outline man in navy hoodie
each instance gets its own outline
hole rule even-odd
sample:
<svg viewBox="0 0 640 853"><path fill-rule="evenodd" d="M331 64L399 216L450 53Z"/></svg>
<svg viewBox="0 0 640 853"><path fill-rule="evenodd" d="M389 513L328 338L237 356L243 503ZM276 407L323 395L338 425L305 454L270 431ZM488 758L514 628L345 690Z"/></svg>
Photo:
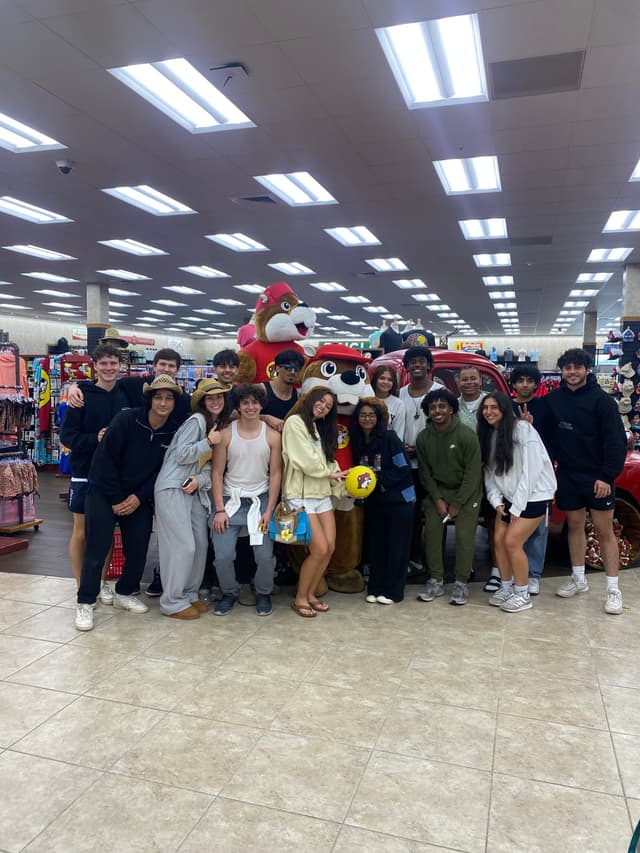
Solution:
<svg viewBox="0 0 640 853"><path fill-rule="evenodd" d="M586 550L585 517L588 508L598 536L607 579L607 595L604 606L605 613L618 614L623 612L622 597L618 586L619 552L617 540L613 531L613 518L615 502L615 480L622 471L626 455L626 438L615 400L600 388L590 370L592 362L588 353L578 348L566 350L557 361L562 373L562 382L559 388L542 398L541 416L536 415L536 425L558 464L557 473L558 488L556 498L558 507L566 512L572 571L571 577L558 588L557 595L568 598L587 591L588 585L585 575L585 554Z"/></svg>

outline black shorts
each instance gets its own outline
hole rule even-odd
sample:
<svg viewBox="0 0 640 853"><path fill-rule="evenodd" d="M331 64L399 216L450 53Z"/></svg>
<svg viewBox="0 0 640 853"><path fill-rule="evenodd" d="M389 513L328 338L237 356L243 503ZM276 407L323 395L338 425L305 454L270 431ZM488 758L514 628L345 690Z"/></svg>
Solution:
<svg viewBox="0 0 640 853"><path fill-rule="evenodd" d="M68 507L71 513L85 515L85 500L88 488L88 482L84 480L75 481L72 476L70 483L68 502Z"/></svg>
<svg viewBox="0 0 640 853"><path fill-rule="evenodd" d="M557 473L557 484L556 501L558 508L564 511L572 511L586 508L601 511L613 511L615 504L615 487L612 486L610 495L604 498L595 498L594 491L595 476L577 472L571 472L558 468Z"/></svg>
<svg viewBox="0 0 640 853"><path fill-rule="evenodd" d="M551 512L551 500L544 500L542 501L532 501L528 502L519 517L527 519L534 519L545 515L547 511ZM501 521L508 524L511 519L510 514L511 503L505 500L505 505L506 515L501 517ZM497 516L496 510L492 508L493 516Z"/></svg>

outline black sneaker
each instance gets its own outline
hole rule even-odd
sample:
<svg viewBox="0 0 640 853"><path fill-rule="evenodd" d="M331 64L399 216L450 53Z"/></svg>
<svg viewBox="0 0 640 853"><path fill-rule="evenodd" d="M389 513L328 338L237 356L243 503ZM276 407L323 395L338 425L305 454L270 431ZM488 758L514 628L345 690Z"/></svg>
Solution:
<svg viewBox="0 0 640 853"><path fill-rule="evenodd" d="M223 616L228 614L238 602L238 598L231 594L224 594L215 607L214 614Z"/></svg>
<svg viewBox="0 0 640 853"><path fill-rule="evenodd" d="M272 606L271 595L267 594L256 594L256 611L259 616L266 616L272 614Z"/></svg>
<svg viewBox="0 0 640 853"><path fill-rule="evenodd" d="M149 597L158 597L162 595L163 589L159 569L154 569L154 574L152 582L150 583L144 593Z"/></svg>

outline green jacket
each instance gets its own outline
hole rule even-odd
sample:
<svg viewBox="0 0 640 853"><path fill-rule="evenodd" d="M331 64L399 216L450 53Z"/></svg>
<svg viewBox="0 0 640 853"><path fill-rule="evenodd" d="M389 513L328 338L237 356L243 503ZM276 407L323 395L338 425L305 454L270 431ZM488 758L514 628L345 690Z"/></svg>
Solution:
<svg viewBox="0 0 640 853"><path fill-rule="evenodd" d="M447 431L439 433L429 421L417 438L416 449L420 479L428 498L433 502L440 498L458 507L462 507L472 501L480 501L482 494L481 452L478 439L474 431L461 423L457 415L454 414L451 425Z"/></svg>

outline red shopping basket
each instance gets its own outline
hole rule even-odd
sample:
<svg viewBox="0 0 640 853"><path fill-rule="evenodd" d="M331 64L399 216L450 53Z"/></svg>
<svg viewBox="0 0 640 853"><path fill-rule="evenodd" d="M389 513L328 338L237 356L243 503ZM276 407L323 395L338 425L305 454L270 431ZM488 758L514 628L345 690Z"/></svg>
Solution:
<svg viewBox="0 0 640 853"><path fill-rule="evenodd" d="M106 577L107 580L113 580L119 578L122 574L124 563L124 555L122 543L122 536L120 530L115 530L113 538L113 549L108 571Z"/></svg>

